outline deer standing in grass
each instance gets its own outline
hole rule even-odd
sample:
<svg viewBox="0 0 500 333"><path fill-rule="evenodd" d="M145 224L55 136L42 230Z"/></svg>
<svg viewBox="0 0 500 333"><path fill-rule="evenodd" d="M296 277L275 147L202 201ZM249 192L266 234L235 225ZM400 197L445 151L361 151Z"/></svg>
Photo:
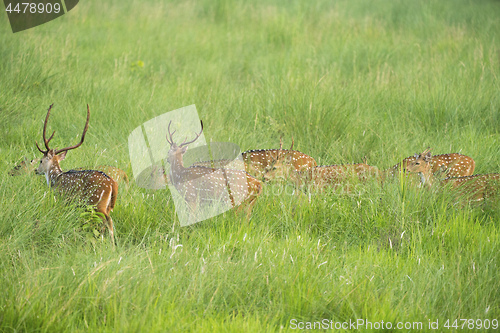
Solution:
<svg viewBox="0 0 500 333"><path fill-rule="evenodd" d="M456 190L460 196L464 196L473 201L480 201L486 198L491 197L497 193L500 187L500 174L496 173L490 174L471 175L456 177L449 177L439 181L441 185L451 185L452 189ZM408 172L418 174L423 184L431 187L435 181L435 177L433 172L432 157L430 153L430 148L421 154L415 154L415 160L406 165Z"/></svg>
<svg viewBox="0 0 500 333"><path fill-rule="evenodd" d="M203 123L201 123L201 130L193 140L186 142L187 139L179 145L174 142L173 137L174 132L170 131L171 121L168 126L168 133L166 137L167 141L170 145L168 156L168 161L171 165L170 172L168 176L169 180L175 187L191 208L192 212L196 211L198 204L205 205L216 200L222 200L228 192L230 202L226 202L234 208L242 201L246 201L248 208L247 216L249 216L258 196L262 190L262 183L244 171L238 170L200 166L193 166L186 168L183 163L183 155L187 152L188 145L196 141L203 131Z"/></svg>
<svg viewBox="0 0 500 333"><path fill-rule="evenodd" d="M299 151L293 150L293 138L290 149L282 149L282 144L280 144L280 149L270 149L250 150L242 153L244 163L245 163L247 172L260 179L268 181L274 178L287 178L290 172L295 171L303 171L313 167L317 166L316 161L311 157Z"/></svg>
<svg viewBox="0 0 500 333"><path fill-rule="evenodd" d="M473 174L475 167L475 162L471 157L456 153L451 153L449 154L444 154L431 156L429 161L430 171L434 176L438 176L444 173L445 177L443 178L456 177L469 176ZM401 162L386 170L385 174L389 176L396 176L400 171L401 168L404 172L407 168L409 164L413 163L417 158L419 154L415 154L415 156L411 156L406 158ZM428 149L420 155L425 155L430 154L430 149Z"/></svg>
<svg viewBox="0 0 500 333"><path fill-rule="evenodd" d="M39 151L43 154L36 172L45 175L48 186L57 189L62 195L72 199L76 199L81 201L85 204L94 206L96 211L103 214L103 223L108 227L113 246L114 246L114 235L113 222L109 214L114 208L118 192L118 186L116 182L102 171L90 170L72 170L65 172L61 171L60 162L65 158L67 151L80 147L84 141L85 135L88 129L90 114L89 106L87 104L87 118L80 142L76 145L56 150L49 147L49 143L56 131L46 140L46 130L47 124L53 104L49 107L44 123L43 132L43 138L46 150L42 150L36 142L36 145Z"/></svg>

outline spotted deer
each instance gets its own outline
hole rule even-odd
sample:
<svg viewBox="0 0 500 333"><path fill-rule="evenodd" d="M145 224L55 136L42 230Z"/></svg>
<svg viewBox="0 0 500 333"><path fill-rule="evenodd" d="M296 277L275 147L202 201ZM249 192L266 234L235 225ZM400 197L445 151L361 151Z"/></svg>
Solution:
<svg viewBox="0 0 500 333"><path fill-rule="evenodd" d="M430 149L428 149L420 155L427 155L431 156L430 163L430 172L434 174L434 176L440 176L443 178L456 177L469 176L473 174L475 167L475 162L471 157L456 153L436 155L430 155ZM416 160L419 154L414 155L406 158L401 162L386 170L385 169L385 174L389 176L396 176L401 170L405 171L408 165Z"/></svg>
<svg viewBox="0 0 500 333"><path fill-rule="evenodd" d="M224 200L226 192L230 202L225 202L233 208L244 201L248 205L247 215L249 218L253 206L262 191L262 183L244 171L240 170L199 166L184 167L183 156L186 152L189 144L191 144L197 140L203 131L203 123L201 123L201 130L193 140L184 142L178 145L174 142L173 137L174 132L170 131L171 121L168 126L167 141L170 145L167 158L170 165L170 172L168 176L169 180L190 207L191 211L195 212L197 207L209 204L215 200Z"/></svg>
<svg viewBox="0 0 500 333"><path fill-rule="evenodd" d="M95 167L95 171L101 171L112 178L119 183L122 182L129 183L128 176L125 171L115 167L106 165L99 165ZM35 158L28 162L26 158L13 168L9 173L12 176L17 176L23 174L28 174L36 171L37 166L41 159ZM73 169L79 171L88 170L88 168L81 167L78 168Z"/></svg>
<svg viewBox="0 0 500 333"><path fill-rule="evenodd" d="M297 187L302 188L307 187L308 189L321 190L328 186L336 188L343 186L344 190L349 191L353 182L364 182L370 179L375 179L379 177L379 171L376 167L368 165L365 163L359 163L357 164L329 165L317 166L306 170L293 173L291 179Z"/></svg>
<svg viewBox="0 0 500 333"><path fill-rule="evenodd" d="M282 149L282 144L280 144L280 149L251 150L242 152L243 160L246 166L246 171L256 177L265 181L268 181L275 178L286 178L291 171L303 171L313 167L317 166L316 161L311 157L299 151L293 150L293 138L290 149Z"/></svg>
<svg viewBox="0 0 500 333"><path fill-rule="evenodd" d="M75 145L60 149L50 149L49 144L55 133L55 130L48 140L46 137L46 130L47 124L53 104L49 108L44 122L43 133L43 138L46 150L42 150L36 141L37 149L43 154L36 172L45 175L48 186L57 189L60 194L70 199L76 199L86 204L94 206L96 211L103 214L103 223L108 227L113 246L114 246L114 235L113 222L109 214L114 208L118 192L118 186L116 182L102 171L90 170L72 170L65 172L61 171L60 162L65 159L67 152L81 146L84 141L85 135L88 129L90 114L89 106L87 104L87 118L80 142Z"/></svg>
<svg viewBox="0 0 500 333"><path fill-rule="evenodd" d="M437 179L441 186L448 185L461 196L473 201L480 201L486 198L491 197L497 193L500 186L500 174L496 173L489 174L472 175L457 177L449 177L441 180ZM427 150L421 154L416 154L415 160L411 162L407 165L408 172L418 174L423 184L429 187L433 185L436 179L433 172L432 157L429 150Z"/></svg>

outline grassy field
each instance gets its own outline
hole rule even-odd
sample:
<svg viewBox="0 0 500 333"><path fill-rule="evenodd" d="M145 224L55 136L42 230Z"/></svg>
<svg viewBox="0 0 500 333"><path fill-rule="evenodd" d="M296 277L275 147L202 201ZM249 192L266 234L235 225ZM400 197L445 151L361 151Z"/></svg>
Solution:
<svg viewBox="0 0 500 333"><path fill-rule="evenodd" d="M93 218L81 208L66 204L37 175L9 176L8 172L21 158L41 157L33 141L40 141L47 106L55 102L48 129L57 130L52 145L60 147L78 143L88 102L92 111L89 131L82 148L69 152L62 169L109 164L131 172L127 141L130 131L151 118L186 105L196 104L207 140L236 142L242 149L276 148L282 135L289 146L293 134L296 149L313 156L321 164L361 162L366 155L368 163L383 169L431 146L434 154L460 152L476 159L476 173L500 172L500 2L492 0L278 1L154 1L83 1L66 15L44 25L12 35L5 13L0 16L0 195L0 332L127 331L265 332L294 330L300 322L331 320L338 323L360 320L392 323L392 327L372 331L398 331L395 323L422 323L423 331L438 319L441 332L447 319L500 320L500 207L495 202L475 207L456 205L446 193L431 193L396 180L381 186L369 183L346 196L329 191L306 198L286 194L278 185L266 186L249 219L232 212L181 229L168 190L154 191L122 184L113 216L118 246L114 252L108 239L95 238L90 227Z"/></svg>

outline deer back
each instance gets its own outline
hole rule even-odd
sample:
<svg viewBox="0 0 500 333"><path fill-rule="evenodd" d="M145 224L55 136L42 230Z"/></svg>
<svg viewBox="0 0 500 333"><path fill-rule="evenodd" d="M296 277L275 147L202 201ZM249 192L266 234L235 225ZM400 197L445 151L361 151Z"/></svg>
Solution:
<svg viewBox="0 0 500 333"><path fill-rule="evenodd" d="M202 166L200 167L218 168L222 168L238 170L244 170L245 168L245 164L239 159L234 160L226 159L215 159L217 160L199 161L195 162L191 165L188 167L197 167Z"/></svg>
<svg viewBox="0 0 500 333"><path fill-rule="evenodd" d="M456 153L446 154L436 155L432 156L431 163L431 172L434 174L440 173L444 173L448 177L460 177L473 175L475 167L475 161L471 157L464 155Z"/></svg>
<svg viewBox="0 0 500 333"><path fill-rule="evenodd" d="M482 174L452 178L447 178L441 181L441 185L451 185L452 189L456 191L460 195L472 200L478 201L498 194L498 190L500 189L500 174L496 173L490 174Z"/></svg>
<svg viewBox="0 0 500 333"><path fill-rule="evenodd" d="M364 163L358 163L356 164L330 165L331 166L319 166L311 169L313 174L313 179L320 179L334 182L340 180L342 180L354 177L358 178L360 180L365 180L370 177L378 175L378 168L368 165Z"/></svg>
<svg viewBox="0 0 500 333"><path fill-rule="evenodd" d="M121 169L112 166L106 165L100 165L96 167L97 172L98 171L102 171L103 172L117 182L122 182L129 183L129 179L127 173Z"/></svg>
<svg viewBox="0 0 500 333"><path fill-rule="evenodd" d="M117 182L122 182L129 183L128 174L127 176L126 172L118 168L112 166L104 165L99 165L95 167L95 171L102 172ZM75 171L87 171L90 169L82 167L77 168L73 169Z"/></svg>
<svg viewBox="0 0 500 333"><path fill-rule="evenodd" d="M317 166L301 172L296 172L294 181L300 186L309 185L320 188L329 185L336 185L353 180L360 181L365 181L371 178L379 177L379 172L378 168L362 163L357 164L330 165L322 166Z"/></svg>
<svg viewBox="0 0 500 333"><path fill-rule="evenodd" d="M118 190L118 186L115 180L114 180L102 171L90 170L70 170L60 174L59 176L54 179L51 185L59 191L73 198L81 199L85 204L92 205L96 205L100 203L106 193L116 194ZM114 201L110 207L109 208L114 209Z"/></svg>
<svg viewBox="0 0 500 333"><path fill-rule="evenodd" d="M301 152L293 150L277 149L268 149L264 150L252 150L242 153L243 159L245 163L247 172L259 178L263 177L267 180L281 176L287 176L290 171L302 171L308 169L317 165L316 161L311 157Z"/></svg>

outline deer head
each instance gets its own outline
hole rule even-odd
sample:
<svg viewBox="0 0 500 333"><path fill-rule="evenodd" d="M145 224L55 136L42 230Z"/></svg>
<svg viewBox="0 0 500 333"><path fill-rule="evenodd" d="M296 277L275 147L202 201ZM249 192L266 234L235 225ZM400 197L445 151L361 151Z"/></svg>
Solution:
<svg viewBox="0 0 500 333"><path fill-rule="evenodd" d="M417 173L420 177L423 184L431 185L431 178L432 174L431 169L431 163L430 163L432 159L431 148L429 148L420 154L415 154L415 160L408 164L406 170L411 173Z"/></svg>
<svg viewBox="0 0 500 333"><path fill-rule="evenodd" d="M39 146L37 142L35 142L38 149L43 155L43 156L37 169L36 168L36 173L40 174L44 174L48 177L50 172L55 168L60 170L59 162L63 160L66 156L67 151L78 148L84 141L85 135L88 129L90 114L89 107L87 103L87 118L80 142L78 144L57 150L49 148L49 143L55 134L55 130L52 134L49 139L46 139L46 129L48 121L53 104L49 108L44 122L43 133L43 138L46 150L42 150ZM46 179L49 181L49 178Z"/></svg>

